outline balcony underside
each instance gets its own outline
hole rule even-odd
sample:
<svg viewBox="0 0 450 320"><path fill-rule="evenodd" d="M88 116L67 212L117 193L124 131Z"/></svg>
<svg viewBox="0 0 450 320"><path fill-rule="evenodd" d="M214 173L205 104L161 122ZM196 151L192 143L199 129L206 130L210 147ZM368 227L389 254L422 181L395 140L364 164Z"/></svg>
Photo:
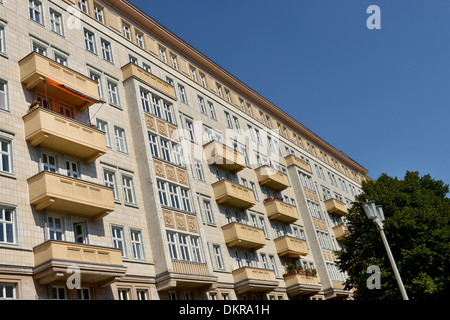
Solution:
<svg viewBox="0 0 450 320"><path fill-rule="evenodd" d="M160 275L156 277L156 289L159 291L165 291L174 289L179 288L194 288L200 291L204 292L215 289L217 286L217 277L208 275L203 275L183 274L171 272L167 272Z"/></svg>

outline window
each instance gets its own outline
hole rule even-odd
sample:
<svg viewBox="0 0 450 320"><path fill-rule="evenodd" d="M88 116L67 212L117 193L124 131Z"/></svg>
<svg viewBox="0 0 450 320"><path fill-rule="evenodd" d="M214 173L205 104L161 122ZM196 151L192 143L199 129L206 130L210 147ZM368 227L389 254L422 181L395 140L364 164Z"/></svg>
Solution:
<svg viewBox="0 0 450 320"><path fill-rule="evenodd" d="M139 231L132 230L130 233L131 238L131 242L133 254L133 258L138 259L143 259L142 245L141 232Z"/></svg>
<svg viewBox="0 0 450 320"><path fill-rule="evenodd" d="M209 200L203 200L203 205L205 212L206 218L208 223L210 223L214 224L215 222L212 210L211 203Z"/></svg>
<svg viewBox="0 0 450 320"><path fill-rule="evenodd" d="M161 108L160 99L156 97L152 97L153 108L155 116L162 118L161 113Z"/></svg>
<svg viewBox="0 0 450 320"><path fill-rule="evenodd" d="M111 147L111 143L109 133L108 123L105 121L98 119L97 120L97 128L101 131L105 132L106 145L107 147Z"/></svg>
<svg viewBox="0 0 450 320"><path fill-rule="evenodd" d="M0 162L0 172L11 173L13 173L12 162L12 140L7 139L0 136L0 157L1 155Z"/></svg>
<svg viewBox="0 0 450 320"><path fill-rule="evenodd" d="M157 187L160 201L161 205L167 206L168 205L168 201L166 187L166 183L163 182L158 180L157 183Z"/></svg>
<svg viewBox="0 0 450 320"><path fill-rule="evenodd" d="M206 88L207 87L206 78L204 74L200 73L200 78L202 86Z"/></svg>
<svg viewBox="0 0 450 320"><path fill-rule="evenodd" d="M90 300L90 293L89 288L80 288L82 289L77 289L77 296L78 300Z"/></svg>
<svg viewBox="0 0 450 320"><path fill-rule="evenodd" d="M104 169L104 182L105 186L112 188L113 188L113 193L114 199L119 200L119 197L116 183L115 172Z"/></svg>
<svg viewBox="0 0 450 320"><path fill-rule="evenodd" d="M66 299L66 294L65 287L55 286L53 286L52 289L52 299L57 299L62 300Z"/></svg>
<svg viewBox="0 0 450 320"><path fill-rule="evenodd" d="M174 69L178 70L178 68L177 57L175 55L171 54L170 53L170 58L171 64Z"/></svg>
<svg viewBox="0 0 450 320"><path fill-rule="evenodd" d="M11 283L0 283L0 299L15 299L16 297L16 285Z"/></svg>
<svg viewBox="0 0 450 320"><path fill-rule="evenodd" d="M188 135L189 140L193 142L195 141L194 127L193 124L192 120L188 120L187 117L185 121L186 123L186 127Z"/></svg>
<svg viewBox="0 0 450 320"><path fill-rule="evenodd" d="M223 98L222 88L221 85L217 84L216 85L217 91L219 96L222 98Z"/></svg>
<svg viewBox="0 0 450 320"><path fill-rule="evenodd" d="M247 103L248 114L253 117L253 114L251 105Z"/></svg>
<svg viewBox="0 0 450 320"><path fill-rule="evenodd" d="M79 174L79 170L78 163L73 161L67 160L66 161L66 172L67 176L75 178L79 178L80 172Z"/></svg>
<svg viewBox="0 0 450 320"><path fill-rule="evenodd" d="M136 203L134 187L133 181L133 177L124 175L122 175L122 183L124 196L124 200L126 203L130 203L134 204Z"/></svg>
<svg viewBox="0 0 450 320"><path fill-rule="evenodd" d="M250 182L251 188L253 190L254 196L256 201L259 201L259 197L258 193L256 189L256 184L254 182Z"/></svg>
<svg viewBox="0 0 450 320"><path fill-rule="evenodd" d="M235 128L237 133L241 134L241 130L238 118L235 116L233 116L233 120Z"/></svg>
<svg viewBox="0 0 450 320"><path fill-rule="evenodd" d="M50 9L50 26L52 31L60 35L63 35L63 26L62 15L54 10L52 9Z"/></svg>
<svg viewBox="0 0 450 320"><path fill-rule="evenodd" d="M183 164L182 156L181 151L181 146L177 144L173 143L171 143L172 147L172 162L176 164L177 165L182 166Z"/></svg>
<svg viewBox="0 0 450 320"><path fill-rule="evenodd" d="M275 275L276 276L278 277L279 275L275 260L274 256L273 255L269 255L270 268L274 271Z"/></svg>
<svg viewBox="0 0 450 320"><path fill-rule="evenodd" d="M208 101L208 106L210 114L210 117L215 120L217 120L217 118L214 106L212 102Z"/></svg>
<svg viewBox="0 0 450 320"><path fill-rule="evenodd" d="M126 39L131 40L131 35L130 26L127 24L123 23L123 34Z"/></svg>
<svg viewBox="0 0 450 320"><path fill-rule="evenodd" d="M189 247L188 244L187 240L188 236L187 235L179 234L178 235L179 244L180 252L180 259L190 261Z"/></svg>
<svg viewBox="0 0 450 320"><path fill-rule="evenodd" d="M118 292L119 300L129 300L129 289L118 289Z"/></svg>
<svg viewBox="0 0 450 320"><path fill-rule="evenodd" d="M139 59L134 56L130 55L129 56L129 62L130 62L138 66L139 65L138 60Z"/></svg>
<svg viewBox="0 0 450 320"><path fill-rule="evenodd" d="M192 260L195 262L201 263L203 261L201 253L200 245L199 241L199 237L190 236L191 242L192 256Z"/></svg>
<svg viewBox="0 0 450 320"><path fill-rule="evenodd" d="M118 87L117 82L116 82L109 79L107 81L107 85L109 102L114 105L119 106L120 104L118 91Z"/></svg>
<svg viewBox="0 0 450 320"><path fill-rule="evenodd" d="M116 143L116 147L118 151L126 153L128 152L127 145L126 141L125 130L119 127L115 126L114 125L114 130Z"/></svg>
<svg viewBox="0 0 450 320"><path fill-rule="evenodd" d="M44 56L47 56L47 52L48 44L39 40L35 39L32 39L32 50Z"/></svg>
<svg viewBox="0 0 450 320"><path fill-rule="evenodd" d="M224 111L225 116L227 125L228 128L233 129L233 126L230 114L226 111Z"/></svg>
<svg viewBox="0 0 450 320"><path fill-rule="evenodd" d="M98 83L98 90L100 99L103 99L103 90L102 85L101 74L102 73L90 70L89 71L90 78Z"/></svg>
<svg viewBox="0 0 450 320"><path fill-rule="evenodd" d="M152 70L151 65L148 64L143 62L142 64L142 68L146 71L150 73L152 73Z"/></svg>
<svg viewBox="0 0 450 320"><path fill-rule="evenodd" d="M95 44L95 38L94 33L86 29L84 29L84 33L85 47L86 50L93 53L96 53Z"/></svg>
<svg viewBox="0 0 450 320"><path fill-rule="evenodd" d="M110 42L105 40L106 39L101 39L102 56L104 60L109 61L107 62L112 62L112 57L111 44Z"/></svg>
<svg viewBox="0 0 450 320"><path fill-rule="evenodd" d="M201 160L195 159L194 157L194 164L195 170L197 177L197 179L201 181L205 181L205 177Z"/></svg>
<svg viewBox="0 0 450 320"><path fill-rule="evenodd" d="M191 212L192 211L192 207L189 193L188 189L185 189L180 187L180 191L182 202L182 208L183 210Z"/></svg>
<svg viewBox="0 0 450 320"><path fill-rule="evenodd" d="M199 96L197 96L200 109L200 112L207 115L207 112L205 104L203 97Z"/></svg>
<svg viewBox="0 0 450 320"><path fill-rule="evenodd" d="M41 159L42 169L45 171L53 172L57 172L56 156L46 153L42 153Z"/></svg>
<svg viewBox="0 0 450 320"><path fill-rule="evenodd" d="M163 102L163 106L164 116L166 121L173 124L173 117L172 112L171 105L164 101Z"/></svg>
<svg viewBox="0 0 450 320"><path fill-rule="evenodd" d="M161 144L161 148L162 158L166 161L170 162L171 161L170 156L170 146L169 141L164 139L160 139Z"/></svg>
<svg viewBox="0 0 450 320"><path fill-rule="evenodd" d="M139 47L144 48L144 39L143 34L142 34L138 32L136 32L136 42Z"/></svg>
<svg viewBox="0 0 450 320"><path fill-rule="evenodd" d="M159 52L160 58L163 62L167 63L166 50L164 48L160 47L159 48Z"/></svg>
<svg viewBox="0 0 450 320"><path fill-rule="evenodd" d="M104 13L103 8L99 6L96 4L94 4L94 15L96 20L102 23L104 23Z"/></svg>
<svg viewBox="0 0 450 320"><path fill-rule="evenodd" d="M225 89L225 93L227 101L230 103L231 103L231 99L230 92L229 91Z"/></svg>
<svg viewBox="0 0 450 320"><path fill-rule="evenodd" d="M63 230L62 219L58 217L50 216L48 216L47 221L47 226L49 234L49 239L52 240L58 240L62 241L63 239Z"/></svg>
<svg viewBox="0 0 450 320"><path fill-rule="evenodd" d="M15 210L10 208L0 207L0 243L15 243Z"/></svg>
<svg viewBox="0 0 450 320"><path fill-rule="evenodd" d="M175 238L175 234L171 232L167 232L167 238L169 249L169 251L171 259L178 259L178 257L177 246Z"/></svg>
<svg viewBox="0 0 450 320"><path fill-rule="evenodd" d="M137 294L138 300L147 300L147 290L142 289L138 289L136 292Z"/></svg>
<svg viewBox="0 0 450 320"><path fill-rule="evenodd" d="M114 226L112 228L112 233L113 247L117 249L121 249L122 251L122 256L125 256L125 252L123 234L123 228Z"/></svg>
<svg viewBox="0 0 450 320"><path fill-rule="evenodd" d="M42 8L42 4L40 1L34 0L29 0L29 15L30 19L38 23L43 24Z"/></svg>
<svg viewBox="0 0 450 320"><path fill-rule="evenodd" d="M195 68L192 68L191 66L190 71L190 72L192 80L195 80L193 81L197 82L197 76Z"/></svg>
<svg viewBox="0 0 450 320"><path fill-rule="evenodd" d="M187 96L186 94L185 87L183 85L179 84L178 83L179 94L181 102L186 103L184 104L188 104Z"/></svg>
<svg viewBox="0 0 450 320"><path fill-rule="evenodd" d="M213 250L216 263L217 269L224 269L224 263L221 250L220 245L213 245Z"/></svg>
<svg viewBox="0 0 450 320"><path fill-rule="evenodd" d="M5 26L0 24L0 53L6 53L6 41L5 30Z"/></svg>
<svg viewBox="0 0 450 320"><path fill-rule="evenodd" d="M68 55L63 53L59 51L54 50L54 60L58 63L62 65L67 66L68 64L67 59L68 61Z"/></svg>
<svg viewBox="0 0 450 320"><path fill-rule="evenodd" d="M153 157L155 157L159 158L159 152L157 140L157 136L150 133L148 133L148 136L150 145L150 149Z"/></svg>
<svg viewBox="0 0 450 320"><path fill-rule="evenodd" d="M148 92L141 89L140 92L141 101L142 107L145 112L150 113L150 103L149 94Z"/></svg>
<svg viewBox="0 0 450 320"><path fill-rule="evenodd" d="M8 101L8 89L7 91L8 86L7 82L3 80L0 79L0 109L5 110L9 110Z"/></svg>
<svg viewBox="0 0 450 320"><path fill-rule="evenodd" d="M88 13L88 5L87 0L78 0L78 6L80 10L86 13Z"/></svg>
<svg viewBox="0 0 450 320"><path fill-rule="evenodd" d="M178 190L177 186L176 186L172 184L168 184L169 194L170 203L171 207L175 208L180 209L180 203L179 199Z"/></svg>

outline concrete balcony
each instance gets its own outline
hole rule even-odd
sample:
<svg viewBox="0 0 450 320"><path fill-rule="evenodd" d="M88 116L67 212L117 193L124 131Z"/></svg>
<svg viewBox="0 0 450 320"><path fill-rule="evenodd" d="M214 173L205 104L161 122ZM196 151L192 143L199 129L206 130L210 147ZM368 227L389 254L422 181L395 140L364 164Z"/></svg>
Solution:
<svg viewBox="0 0 450 320"><path fill-rule="evenodd" d="M233 278L235 283L234 288L237 294L240 294L248 292L268 292L274 290L278 286L278 282L275 277L274 271L272 270L263 269L250 267L243 267L232 271Z"/></svg>
<svg viewBox="0 0 450 320"><path fill-rule="evenodd" d="M220 204L226 204L235 207L243 209L247 209L255 205L256 201L254 195L253 190L251 189L225 179L223 179L212 184L213 190L215 196L215 200Z"/></svg>
<svg viewBox="0 0 450 320"><path fill-rule="evenodd" d="M344 203L339 201L339 200L332 198L325 201L324 202L326 209L328 213L334 213L342 216L348 213L347 205Z"/></svg>
<svg viewBox="0 0 450 320"><path fill-rule="evenodd" d="M309 251L305 240L303 240L288 236L287 235L274 239L274 242L279 256L283 256L291 258L299 258L300 255L305 256L307 255Z"/></svg>
<svg viewBox="0 0 450 320"><path fill-rule="evenodd" d="M321 289L317 276L312 276L303 274L295 273L296 274L285 275L284 278L287 293L290 297L294 297L299 296L303 298L306 298L313 295L317 294Z"/></svg>
<svg viewBox="0 0 450 320"><path fill-rule="evenodd" d="M110 213L115 209L113 194L113 189L105 186L77 179L46 171L43 171L28 179L28 183L30 200L30 204L35 205L36 210L50 209L53 210L91 218L96 221Z"/></svg>
<svg viewBox="0 0 450 320"><path fill-rule="evenodd" d="M206 160L209 165L215 165L230 171L234 173L240 171L246 167L245 161L244 154L241 153L223 144L216 141L211 141L203 146Z"/></svg>
<svg viewBox="0 0 450 320"><path fill-rule="evenodd" d="M333 231L336 239L338 240L342 240L345 236L348 230L346 226L342 224L339 225L334 227L333 226Z"/></svg>
<svg viewBox="0 0 450 320"><path fill-rule="evenodd" d="M140 67L135 64L130 62L121 68L124 81L129 78L134 77L139 79L155 89L169 96L175 100L174 91L174 87L158 77L148 72L144 69Z"/></svg>
<svg viewBox="0 0 450 320"><path fill-rule="evenodd" d="M35 52L32 52L19 61L20 73L20 80L25 85L28 90L35 89L51 97L66 101L73 105L77 106L80 111L85 109L95 103L99 102L98 84L92 79Z"/></svg>
<svg viewBox="0 0 450 320"><path fill-rule="evenodd" d="M33 269L34 279L38 281L40 285L45 285L55 281L66 281L69 276L73 275L73 271L68 273L68 268L75 266L79 268L81 279L81 283L95 283L102 287L109 285L125 275L126 269L123 265L121 250L112 248L60 241L53 240L49 240L33 248L35 269Z"/></svg>
<svg viewBox="0 0 450 320"><path fill-rule="evenodd" d="M78 122L74 120L43 108L38 107L23 117L25 129L25 139L30 142L31 146L35 146L40 145L44 147L72 155L78 158L84 159L85 163L90 163L107 152L105 137L105 133L101 131Z"/></svg>
<svg viewBox="0 0 450 320"><path fill-rule="evenodd" d="M257 176L258 181L260 185L264 185L273 189L277 191L281 191L289 187L289 183L288 180L287 175L281 172L266 165L265 165L255 169Z"/></svg>
<svg viewBox="0 0 450 320"><path fill-rule="evenodd" d="M233 247L235 246L245 248L254 249L258 249L264 246L266 243L264 232L262 229L243 224L237 222L233 222L223 226L222 227L225 241L228 247Z"/></svg>
<svg viewBox="0 0 450 320"><path fill-rule="evenodd" d="M171 260L173 272L169 272L163 273L157 277L156 282L157 291L163 291L186 287L191 288L195 288L201 291L207 291L216 288L217 284L217 277L211 276L207 264L198 262L177 260Z"/></svg>
<svg viewBox="0 0 450 320"><path fill-rule="evenodd" d="M311 170L310 165L306 162L298 158L293 155L289 155L285 157L286 165L287 166L295 165L304 170L311 172Z"/></svg>
<svg viewBox="0 0 450 320"><path fill-rule="evenodd" d="M297 208L292 205L282 201L274 199L275 200L265 201L264 204L269 220L275 220L286 223L292 223L299 219L298 218Z"/></svg>

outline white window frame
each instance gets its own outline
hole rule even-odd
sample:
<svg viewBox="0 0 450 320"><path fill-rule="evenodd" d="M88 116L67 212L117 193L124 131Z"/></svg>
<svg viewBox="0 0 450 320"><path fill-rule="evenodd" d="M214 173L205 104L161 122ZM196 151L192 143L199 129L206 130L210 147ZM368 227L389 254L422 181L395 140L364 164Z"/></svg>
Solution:
<svg viewBox="0 0 450 320"><path fill-rule="evenodd" d="M28 2L29 16L30 19L42 25L44 25L43 5L41 1L35 0L29 0Z"/></svg>
<svg viewBox="0 0 450 320"><path fill-rule="evenodd" d="M114 134L115 138L116 146L117 151L125 153L128 153L128 149L126 135L125 129L122 128L117 126L114 126Z"/></svg>
<svg viewBox="0 0 450 320"><path fill-rule="evenodd" d="M0 244L15 244L17 240L16 239L16 212L15 208L8 207L4 206L0 206L0 228L2 232L3 236L3 239L0 239ZM9 237L8 236L9 233L11 237L11 241L8 241ZM6 217L8 214L8 218Z"/></svg>
<svg viewBox="0 0 450 320"><path fill-rule="evenodd" d="M123 197L124 195L124 202L128 204L133 204L135 205L137 203L134 184L134 179L132 175L127 173L123 173L121 174Z"/></svg>
<svg viewBox="0 0 450 320"><path fill-rule="evenodd" d="M144 254L142 236L142 232L139 230L131 229L130 232L131 245L133 254L133 258L136 259L143 260L144 258Z"/></svg>

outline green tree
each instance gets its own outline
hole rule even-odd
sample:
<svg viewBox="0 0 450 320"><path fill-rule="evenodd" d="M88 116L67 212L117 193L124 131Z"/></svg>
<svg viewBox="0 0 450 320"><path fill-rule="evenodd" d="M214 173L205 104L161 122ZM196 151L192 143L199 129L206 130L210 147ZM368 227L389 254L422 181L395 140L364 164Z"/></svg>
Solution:
<svg viewBox="0 0 450 320"><path fill-rule="evenodd" d="M383 174L375 181L363 182L362 187L363 192L356 197L352 207L346 217L348 224L348 233L343 241L343 249L336 252L338 268L342 271L346 271L349 277L346 282L346 289L355 288L355 299L388 300L401 299L401 295L379 233L374 223L368 219L364 212L362 204L368 200L374 200L377 205L382 205L385 217L384 230L408 295L409 299L441 299L448 298L450 291L450 272L449 268L450 256L450 229L449 225L450 211L450 199L446 197L449 191L449 186L444 184L441 180L434 180L428 175L420 177L418 172L411 172L407 171L403 181ZM367 268L371 265L377 265L381 271L381 289L368 289L367 280L371 274L367 274Z"/></svg>

